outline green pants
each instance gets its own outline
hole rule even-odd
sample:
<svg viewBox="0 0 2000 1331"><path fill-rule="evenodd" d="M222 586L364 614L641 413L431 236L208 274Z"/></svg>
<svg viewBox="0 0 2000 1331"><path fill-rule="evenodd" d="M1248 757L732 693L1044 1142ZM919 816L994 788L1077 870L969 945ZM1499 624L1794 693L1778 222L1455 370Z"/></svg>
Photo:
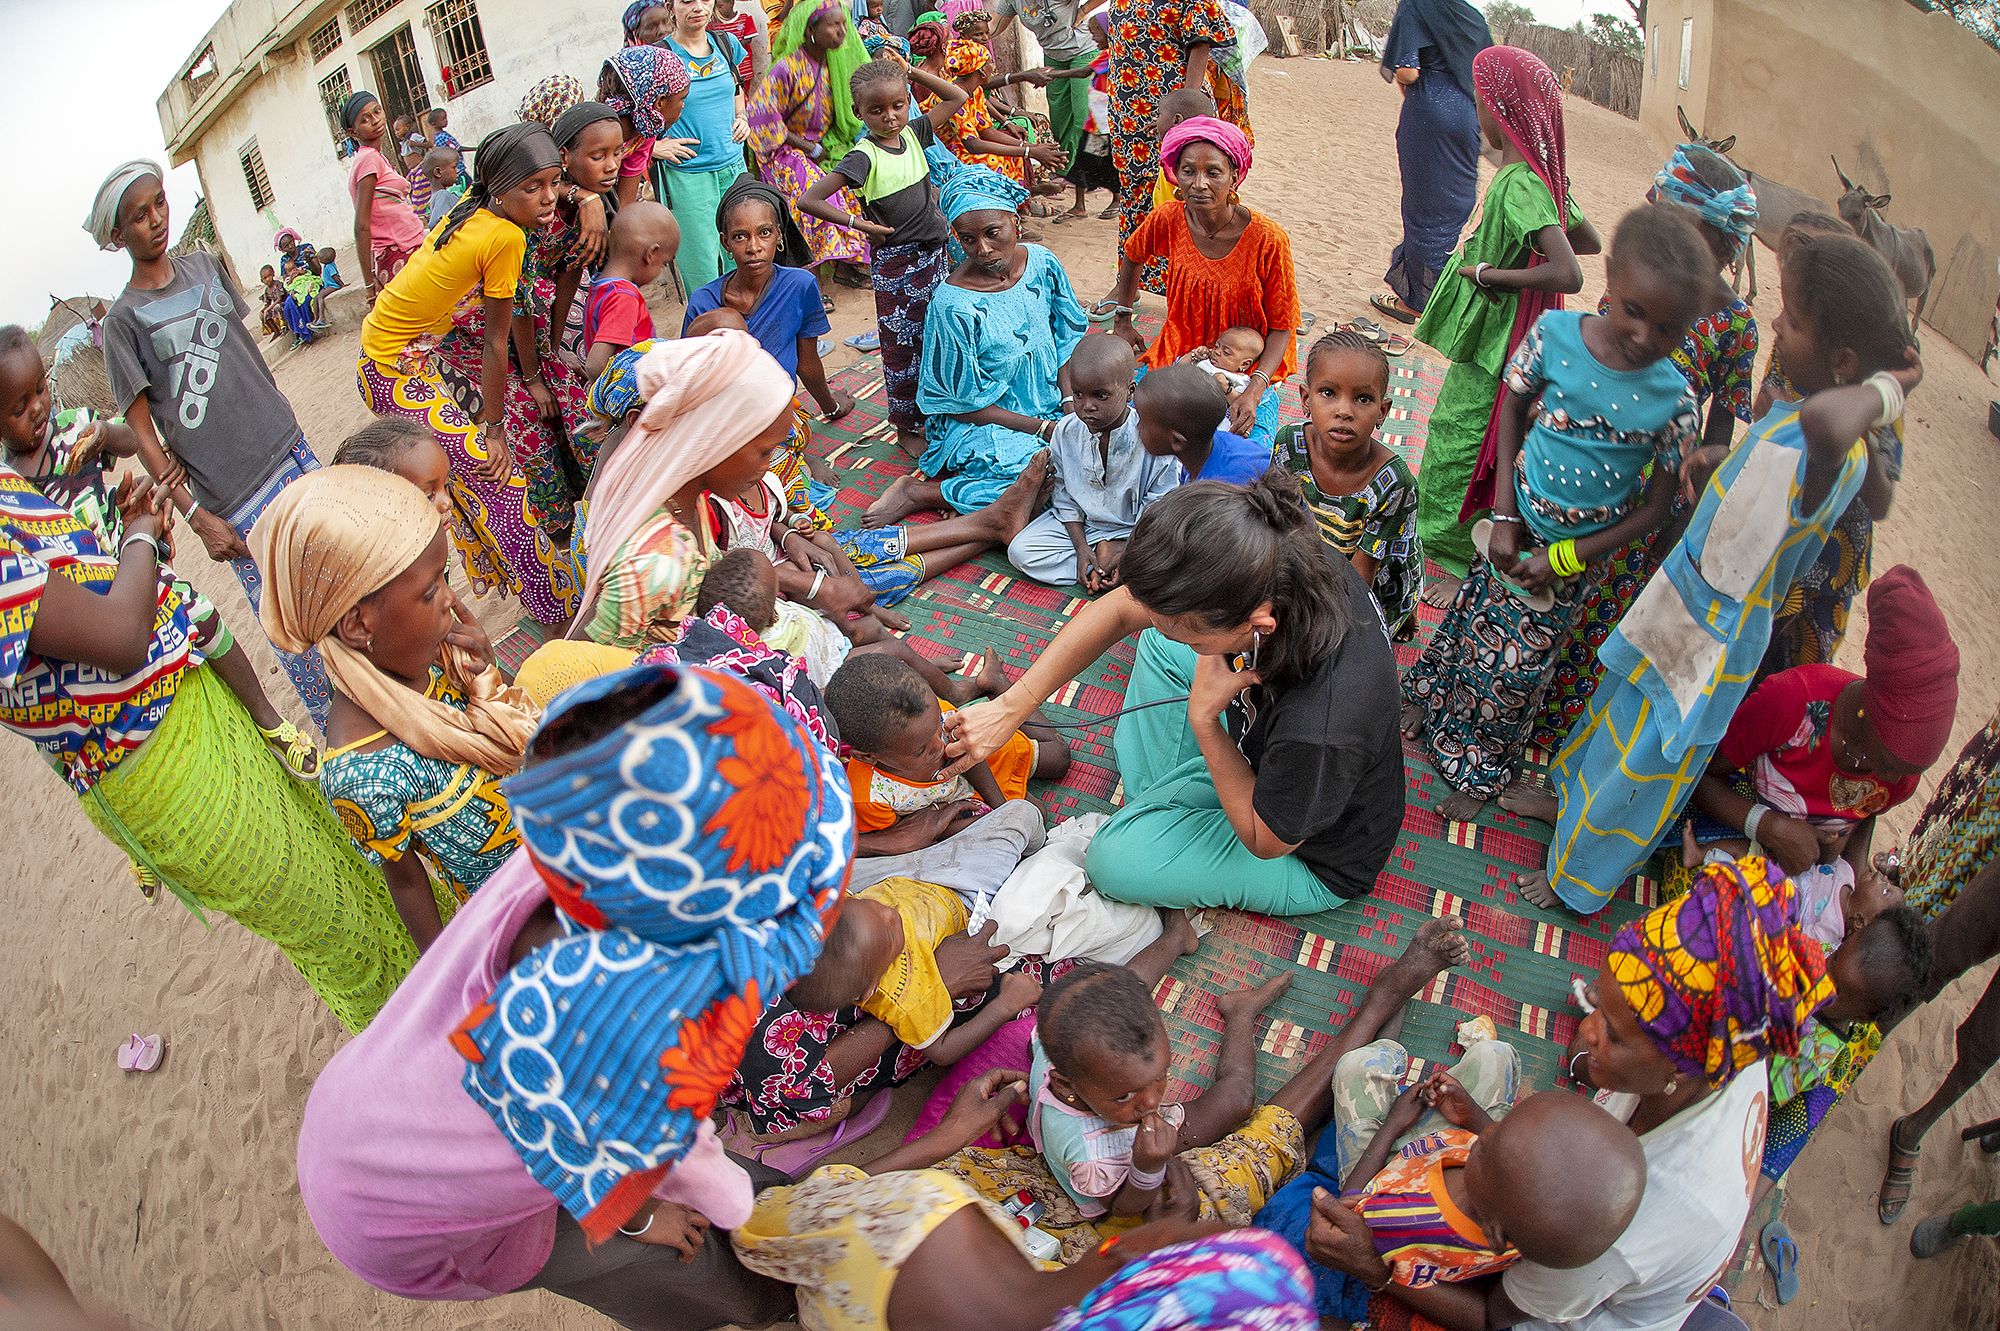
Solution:
<svg viewBox="0 0 2000 1331"><path fill-rule="evenodd" d="M2000 1236L2000 1201L1981 1204L1968 1204L1951 1214L1949 1228L1953 1237L1979 1236Z"/></svg>
<svg viewBox="0 0 2000 1331"><path fill-rule="evenodd" d="M733 263L722 250L716 212L725 191L745 171L739 161L713 171L688 171L666 166L662 173L667 186L669 208L680 228L681 238L675 261L683 281L690 292L733 268Z"/></svg>
<svg viewBox="0 0 2000 1331"><path fill-rule="evenodd" d="M1324 1165L1328 1140L1333 1142L1338 1167L1333 1176L1344 1182L1386 1120L1408 1072L1410 1057L1396 1040L1382 1039L1341 1056L1332 1077L1334 1120L1318 1146L1314 1165ZM1510 1045L1495 1038L1475 1045L1449 1070L1475 1102L1495 1119L1504 1117L1516 1099L1519 1073L1518 1056ZM1410 1142L1449 1125L1436 1110L1428 1110L1396 1141L1398 1151Z"/></svg>
<svg viewBox="0 0 2000 1331"><path fill-rule="evenodd" d="M1053 136L1073 163L1082 141L1084 126L1088 117L1088 99L1089 80L1085 78L1066 78L1050 81L1045 90L1049 107L1049 118ZM1088 68L1095 56L1083 55L1064 60L1046 59L1048 69L1060 71Z"/></svg>
<svg viewBox="0 0 2000 1331"><path fill-rule="evenodd" d="M1469 523L1459 519L1499 387L1497 376L1488 374L1474 362L1455 362L1449 367L1430 417L1424 450L1418 465L1417 489L1418 495L1417 529L1426 555L1456 577L1464 577L1474 556Z"/></svg>
<svg viewBox="0 0 2000 1331"><path fill-rule="evenodd" d="M1126 802L1090 843L1086 866L1089 879L1106 898L1161 907L1227 907L1284 916L1307 914L1338 907L1344 901L1293 854L1265 860L1254 854L1235 833L1188 722L1186 705L1170 703L1121 716L1113 736ZM1140 637L1125 706L1186 695L1198 660L1194 651L1149 628Z"/></svg>

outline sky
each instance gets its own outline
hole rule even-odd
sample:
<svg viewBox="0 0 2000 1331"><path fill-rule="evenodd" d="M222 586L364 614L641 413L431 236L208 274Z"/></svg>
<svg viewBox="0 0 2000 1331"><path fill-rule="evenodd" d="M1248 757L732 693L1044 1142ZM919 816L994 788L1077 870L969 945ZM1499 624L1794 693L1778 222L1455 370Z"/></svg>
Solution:
<svg viewBox="0 0 2000 1331"><path fill-rule="evenodd" d="M86 294L115 297L130 270L121 254L100 252L81 228L98 185L115 165L142 156L165 163L165 148L154 101L225 8L228 0L0 0L0 50L13 53L7 78L0 81L0 121L18 131L0 138L0 166L5 178L34 183L18 201L5 229L14 238L0 261L0 323L39 324L52 297ZM1527 0L1542 21L1564 28L1600 9L1620 11L1618 0ZM201 191L194 168L189 165L170 171L167 183L176 240ZM618 0L558 0L579 10L618 11ZM19 131L53 123L63 126L60 138Z"/></svg>

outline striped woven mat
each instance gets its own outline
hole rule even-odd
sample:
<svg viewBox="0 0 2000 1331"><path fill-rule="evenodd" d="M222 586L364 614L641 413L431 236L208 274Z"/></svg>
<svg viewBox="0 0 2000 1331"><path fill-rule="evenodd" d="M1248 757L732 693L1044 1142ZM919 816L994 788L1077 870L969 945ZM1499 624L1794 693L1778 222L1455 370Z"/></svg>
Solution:
<svg viewBox="0 0 2000 1331"><path fill-rule="evenodd" d="M1591 920L1534 908L1508 889L1512 874L1541 865L1549 830L1490 805L1475 824L1446 824L1432 809L1448 792L1418 748L1407 748L1408 805L1398 845L1372 897L1315 915L1285 919L1223 911L1197 954L1181 961L1157 992L1174 1040L1177 1091L1206 1086L1215 1062L1222 1024L1215 997L1289 969L1294 980L1260 1025L1259 1090L1266 1096L1357 1006L1370 980L1404 947L1425 917L1454 911L1465 916L1473 953L1471 964L1440 977L1411 1005L1401 1039L1424 1064L1457 1056L1457 1023L1485 1014L1520 1054L1524 1078L1539 1088L1554 1085L1577 1015L1569 994L1571 978L1593 976L1617 927L1640 912L1633 899L1650 900L1652 885L1640 878ZM900 608L912 621L912 644L928 654L993 653L1018 676L1083 602L1076 589L1053 589L1019 578L996 552L928 580ZM854 394L858 406L838 423L817 426L812 451L842 476L834 517L848 522L911 466L885 421L880 361L869 356L833 377L832 388ZM1074 760L1062 783L1038 783L1033 793L1054 820L1115 808L1121 792L1107 729L1070 735ZM1421 347L1391 361L1391 407L1380 436L1414 467L1419 467L1427 422L1446 366ZM1134 654L1129 640L1108 652L1054 697L1046 710L1064 723L1114 711L1121 704ZM500 654L510 668L540 640L525 630L502 639ZM1302 419L1296 390L1283 388L1285 421ZM1399 663L1413 662L1422 643L1401 645ZM1439 614L1425 608L1421 621L1426 634Z"/></svg>

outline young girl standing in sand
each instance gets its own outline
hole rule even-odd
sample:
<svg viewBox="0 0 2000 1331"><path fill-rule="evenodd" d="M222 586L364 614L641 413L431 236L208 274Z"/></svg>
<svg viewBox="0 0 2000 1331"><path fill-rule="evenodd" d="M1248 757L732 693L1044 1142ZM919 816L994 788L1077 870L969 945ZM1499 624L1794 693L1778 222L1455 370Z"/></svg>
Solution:
<svg viewBox="0 0 2000 1331"><path fill-rule="evenodd" d="M527 612L543 625L564 624L576 615L577 591L571 569L526 501L528 491L503 428L509 362L507 338L529 230L547 226L553 218L559 154L546 129L519 123L490 134L477 151L474 185L379 297L363 324L357 378L365 404L378 415L407 417L425 425L452 459L455 539L475 591L504 586L519 596ZM469 418L446 388L437 357L437 340L451 328L454 310L468 298L481 300L484 310L478 419Z"/></svg>
<svg viewBox="0 0 2000 1331"><path fill-rule="evenodd" d="M400 145L390 139L387 115L375 93L360 90L348 98L341 111L342 126L359 145L351 158L349 188L355 215L354 236L365 286L371 305L424 241L424 222L412 204L410 180L399 171Z"/></svg>
<svg viewBox="0 0 2000 1331"><path fill-rule="evenodd" d="M490 644L446 583L447 531L431 502L409 481L372 467L338 465L320 470L282 496L253 529L252 546L272 581L264 618L274 639L319 645L335 690L322 790L363 855L383 868L396 909L420 950L429 946L453 909L511 854L519 839L498 780L517 771L540 710L518 689L504 684L493 662ZM425 860L438 870L435 886Z"/></svg>
<svg viewBox="0 0 2000 1331"><path fill-rule="evenodd" d="M1279 430L1272 460L1293 473L1329 547L1350 560L1378 602L1392 639L1405 639L1415 632L1415 608L1423 577L1423 551L1415 529L1416 482L1406 463L1375 436L1387 412L1388 359L1382 348L1354 332L1334 332L1316 342L1308 355L1303 397L1308 420Z"/></svg>
<svg viewBox="0 0 2000 1331"><path fill-rule="evenodd" d="M1415 331L1416 338L1440 350L1452 363L1439 392L1418 474L1418 530L1426 553L1447 574L1424 591L1426 604L1448 606L1474 555L1467 516L1489 506L1491 430L1501 369L1537 317L1583 286L1577 255L1598 253L1599 235L1576 209L1568 191L1560 86L1545 64L1529 52L1509 47L1490 47L1472 60L1480 123L1487 144L1501 153L1501 168L1488 189L1475 230L1446 267Z"/></svg>
<svg viewBox="0 0 2000 1331"><path fill-rule="evenodd" d="M1629 214L1618 225L1609 266L1610 312L1592 317L1557 310L1540 318L1506 368L1499 420L1498 476L1491 519L1474 526L1474 542L1483 550L1421 657L1404 678L1404 734L1424 740L1432 762L1456 791L1438 810L1449 821L1468 821L1511 781L1546 692L1557 654L1605 571L1605 557L1658 528L1671 506L1679 459L1697 435L1694 394L1669 357L1700 310L1708 251L1684 211L1650 204Z"/></svg>
<svg viewBox="0 0 2000 1331"><path fill-rule="evenodd" d="M1557 823L1546 872L1516 878L1516 887L1538 906L1563 904L1584 915L1600 910L1672 826L1749 687L1769 640L1773 614L1798 570L1819 555L1836 518L1861 490L1867 465L1866 433L1901 418L1904 397L1922 378L1895 280L1879 256L1855 238L1811 236L1785 249L1783 261L1783 309L1773 328L1774 341L1805 401L1773 407L1706 482L1689 526L1600 653L1613 687L1600 687L1551 767L1557 793L1509 807Z"/></svg>

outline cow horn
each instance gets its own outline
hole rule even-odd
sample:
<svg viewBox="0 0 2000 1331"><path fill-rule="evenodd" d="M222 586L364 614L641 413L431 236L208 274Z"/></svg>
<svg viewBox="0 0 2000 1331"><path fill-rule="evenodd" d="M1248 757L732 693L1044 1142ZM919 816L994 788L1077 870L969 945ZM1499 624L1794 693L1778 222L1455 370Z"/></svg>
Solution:
<svg viewBox="0 0 2000 1331"><path fill-rule="evenodd" d="M1854 184L1838 166L1837 156L1830 155L1837 175L1844 189L1854 189Z"/></svg>

